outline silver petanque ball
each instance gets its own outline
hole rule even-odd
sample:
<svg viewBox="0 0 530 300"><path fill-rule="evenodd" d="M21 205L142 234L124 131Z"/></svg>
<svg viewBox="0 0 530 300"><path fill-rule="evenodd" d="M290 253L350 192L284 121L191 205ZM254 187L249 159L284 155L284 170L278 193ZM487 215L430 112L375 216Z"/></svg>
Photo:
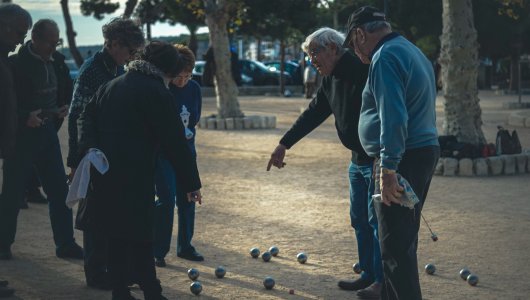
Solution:
<svg viewBox="0 0 530 300"><path fill-rule="evenodd" d="M275 283L274 279L271 277L269 276L264 279L263 284L266 289L270 290L274 287Z"/></svg>
<svg viewBox="0 0 530 300"><path fill-rule="evenodd" d="M430 275L433 275L435 273L436 269L435 265L430 263L425 265L425 272Z"/></svg>
<svg viewBox="0 0 530 300"><path fill-rule="evenodd" d="M272 256L270 252L267 251L263 253L262 256L263 261L268 262L270 261Z"/></svg>
<svg viewBox="0 0 530 300"><path fill-rule="evenodd" d="M359 263L354 263L352 267L354 272L357 274L360 274L362 271L361 267Z"/></svg>
<svg viewBox="0 0 530 300"><path fill-rule="evenodd" d="M215 276L218 278L222 278L226 275L226 271L225 267L222 266L218 266L215 270Z"/></svg>
<svg viewBox="0 0 530 300"><path fill-rule="evenodd" d="M307 261L308 257L304 252L300 252L297 256L297 259L299 263L303 264Z"/></svg>
<svg viewBox="0 0 530 300"><path fill-rule="evenodd" d="M269 253L270 251L271 255L275 257L278 256L279 252L279 248L277 246L273 246L269 248Z"/></svg>
<svg viewBox="0 0 530 300"><path fill-rule="evenodd" d="M468 284L472 286L476 286L477 285L479 280L478 276L474 274L470 274L469 276L468 274L467 280Z"/></svg>
<svg viewBox="0 0 530 300"><path fill-rule="evenodd" d="M190 287L190 291L195 295L199 295L202 291L202 285L199 281L195 281L191 283Z"/></svg>
<svg viewBox="0 0 530 300"><path fill-rule="evenodd" d="M461 268L459 275L460 273L460 276L463 280L467 280L467 278L471 273L469 269L465 268L463 268L462 270Z"/></svg>
<svg viewBox="0 0 530 300"><path fill-rule="evenodd" d="M250 255L254 258L258 258L260 254L260 250L257 248L252 248L250 251Z"/></svg>
<svg viewBox="0 0 530 300"><path fill-rule="evenodd" d="M192 268L190 269L189 269L187 273L188 273L188 276L190 279L195 281L199 276L199 271L197 269L193 268Z"/></svg>

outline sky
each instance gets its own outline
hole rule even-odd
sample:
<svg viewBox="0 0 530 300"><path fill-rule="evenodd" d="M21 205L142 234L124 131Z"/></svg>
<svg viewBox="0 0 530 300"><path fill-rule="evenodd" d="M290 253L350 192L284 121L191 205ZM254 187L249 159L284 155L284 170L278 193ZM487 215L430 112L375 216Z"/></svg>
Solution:
<svg viewBox="0 0 530 300"><path fill-rule="evenodd" d="M112 15L106 15L104 19L98 20L91 16L87 17L83 16L80 11L80 0L69 0L69 8L74 28L77 33L76 42L78 46L89 45L96 45L103 44L103 40L101 31L101 27L112 18L121 15L124 10L126 0L114 0L111 2L119 2L120 6L116 12ZM33 18L33 22L43 18L53 19L59 25L61 38L66 41L65 24L60 4L60 0L20 0L22 1L13 0L12 2L21 6L29 12ZM156 23L151 29L153 39L158 36L176 36L182 34L190 34L186 27L179 24L173 26L165 23ZM199 29L198 33L207 32L207 27Z"/></svg>

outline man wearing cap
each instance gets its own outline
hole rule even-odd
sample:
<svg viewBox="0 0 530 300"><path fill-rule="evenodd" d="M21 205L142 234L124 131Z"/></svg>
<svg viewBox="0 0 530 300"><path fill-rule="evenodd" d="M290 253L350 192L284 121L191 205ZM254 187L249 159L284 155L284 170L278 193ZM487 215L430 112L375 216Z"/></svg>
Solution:
<svg viewBox="0 0 530 300"><path fill-rule="evenodd" d="M349 164L348 172L350 183L350 215L351 225L355 231L358 249L359 263L363 271L360 278L356 280L339 280L339 287L349 290L358 290L357 295L379 298L383 276L381 257L377 237L377 221L371 198L374 188L372 178L373 158L368 156L361 146L358 135L359 114L361 106L362 93L366 80L368 69L352 52L344 49L344 34L330 28L321 28L309 35L302 45L302 49L307 53L312 63L323 77L322 84L313 100L309 103L308 107L285 134L271 155L267 168L268 171L273 165L281 169L285 166L284 159L286 151L326 120L330 115L334 116L337 133L343 145L351 151L351 160Z"/></svg>
<svg viewBox="0 0 530 300"><path fill-rule="evenodd" d="M368 79L363 92L363 99L359 124L359 135L361 143L368 155L376 158L374 163L379 183L381 201L374 203L379 223L379 234L385 279L383 284L382 299L421 299L417 262L417 243L420 220L420 215L440 152L437 136L435 112L436 89L432 65L419 49L403 37L393 32L383 13L372 7L366 6L358 9L350 17L348 24L348 34L345 44L352 48L364 63L370 64ZM404 188L396 181L398 173L408 181L420 201L413 209L402 206L400 199Z"/></svg>

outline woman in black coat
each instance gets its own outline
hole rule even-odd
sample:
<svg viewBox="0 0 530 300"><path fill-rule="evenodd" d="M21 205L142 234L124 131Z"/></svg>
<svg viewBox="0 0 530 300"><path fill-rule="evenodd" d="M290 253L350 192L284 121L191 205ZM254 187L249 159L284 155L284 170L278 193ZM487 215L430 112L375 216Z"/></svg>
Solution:
<svg viewBox="0 0 530 300"><path fill-rule="evenodd" d="M188 194L188 201L201 201L201 184L196 164L185 138L182 122L178 120L171 104L172 99L168 89L168 83L182 71L182 61L178 52L172 45L162 42L151 42L144 50L139 59L129 63L127 73L103 85L87 106L79 119L80 135L80 148L83 153L90 148L97 148L105 154L109 163L109 171L103 175L93 170L91 174L91 184L88 195L86 211L87 226L95 230L105 231L109 237L109 273L113 290L113 299L132 299L127 286L128 272L133 270L145 295L145 299L165 299L161 294L161 286L157 279L152 252L152 241L154 202L154 174L156 153L160 148L173 166L179 182ZM132 262L134 266L127 266Z"/></svg>

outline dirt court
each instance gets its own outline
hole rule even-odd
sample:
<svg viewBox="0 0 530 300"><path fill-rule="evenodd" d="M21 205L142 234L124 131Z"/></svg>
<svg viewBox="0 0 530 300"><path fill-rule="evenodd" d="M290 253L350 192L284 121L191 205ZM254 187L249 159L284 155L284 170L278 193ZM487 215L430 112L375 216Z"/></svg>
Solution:
<svg viewBox="0 0 530 300"><path fill-rule="evenodd" d="M286 169L265 171L269 156L283 134L307 104L307 100L299 98L240 97L241 108L247 115L260 114L277 115L277 130L226 131L198 130L197 144L204 202L197 210L194 244L207 260L201 263L193 263L177 258L174 242L167 258L168 267L156 269L168 299L195 299L189 289L190 281L185 273L188 268L199 268L202 285L201 299L356 299L354 292L340 290L337 286L338 279L358 277L352 271L352 264L358 260L354 233L349 224L349 204L347 170L350 153L339 143L331 118L318 129L288 151ZM440 241L434 243L424 222L420 230L418 251L420 278L424 299L530 299L530 269L525 267L530 260L530 174L523 175L471 178L435 176L423 212ZM14 299L110 299L110 293L91 289L85 286L82 261L56 259L46 205L30 204L30 209L20 211L16 241L12 248L14 260L0 262L0 277L7 280L17 290ZM502 109L502 102L515 100L515 96L497 96L489 92L480 92L484 124L483 129L489 141L494 141L497 125L506 123L511 110ZM279 246L280 254L267 263L250 257L249 248L256 247L263 251L273 245ZM459 277L459 270L465 266L480 277L479 286L471 287ZM530 128L517 128L524 149L530 149ZM215 113L215 98L204 98L203 115ZM272 276L276 282L274 290L266 290L261 283L265 276ZM222 280L214 277L214 268L219 265L226 266L227 274ZM422 270L426 263L434 263L437 269L435 275L428 275ZM308 263L302 265L297 262L296 254L302 251L309 255ZM61 136L64 157L67 151L67 134L63 125ZM438 121L441 129L443 112L443 100L438 98ZM133 296L144 299L140 289L133 288ZM82 233L76 230L76 239L82 244Z"/></svg>

